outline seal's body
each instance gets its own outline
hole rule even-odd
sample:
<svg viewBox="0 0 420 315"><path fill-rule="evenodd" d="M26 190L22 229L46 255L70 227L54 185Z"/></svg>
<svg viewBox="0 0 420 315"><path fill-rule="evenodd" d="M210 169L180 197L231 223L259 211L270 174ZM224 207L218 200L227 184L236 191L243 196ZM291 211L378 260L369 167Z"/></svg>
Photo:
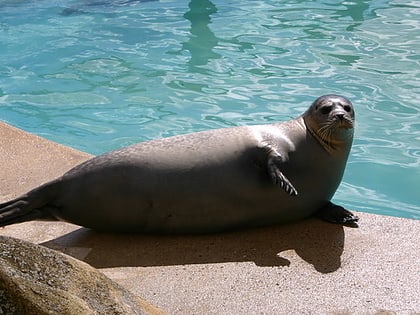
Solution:
<svg viewBox="0 0 420 315"><path fill-rule="evenodd" d="M303 115L293 120L271 125L245 126L200 132L144 142L98 156L77 166L59 178L35 189L27 194L0 206L0 226L35 219L52 219L65 221L100 230L169 233L201 233L225 230L239 227L269 225L302 219L325 210L323 217L331 221L343 223L356 222L357 218L343 208L333 205L330 201L342 178L352 141L354 113L351 103L343 97L328 95L317 99Z"/></svg>

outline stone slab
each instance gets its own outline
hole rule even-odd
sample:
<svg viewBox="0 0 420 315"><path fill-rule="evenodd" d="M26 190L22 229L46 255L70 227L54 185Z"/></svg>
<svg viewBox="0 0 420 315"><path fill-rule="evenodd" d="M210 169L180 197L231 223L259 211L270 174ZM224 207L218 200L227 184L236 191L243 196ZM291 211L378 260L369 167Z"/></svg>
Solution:
<svg viewBox="0 0 420 315"><path fill-rule="evenodd" d="M170 314L420 314L420 221L362 213L358 213L360 220L360 228L350 228L333 225L314 219L287 225L202 236L160 236L104 234L70 224L58 222L28 222L0 229L0 235L8 235L56 249L80 259L101 270L108 276L136 294L145 298ZM63 173L74 165L88 159L89 155L30 134L0 122L0 201L5 201Z"/></svg>

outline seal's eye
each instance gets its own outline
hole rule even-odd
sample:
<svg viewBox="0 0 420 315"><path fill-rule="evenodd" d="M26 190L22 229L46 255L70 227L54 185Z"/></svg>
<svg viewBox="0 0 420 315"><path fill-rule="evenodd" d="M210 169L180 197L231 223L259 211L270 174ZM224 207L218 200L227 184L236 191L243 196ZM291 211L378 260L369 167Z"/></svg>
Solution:
<svg viewBox="0 0 420 315"><path fill-rule="evenodd" d="M344 107L343 107L346 112L351 112L351 106L349 105L344 105Z"/></svg>
<svg viewBox="0 0 420 315"><path fill-rule="evenodd" d="M331 112L332 108L332 106L325 106L321 108L321 113L324 114L329 114Z"/></svg>

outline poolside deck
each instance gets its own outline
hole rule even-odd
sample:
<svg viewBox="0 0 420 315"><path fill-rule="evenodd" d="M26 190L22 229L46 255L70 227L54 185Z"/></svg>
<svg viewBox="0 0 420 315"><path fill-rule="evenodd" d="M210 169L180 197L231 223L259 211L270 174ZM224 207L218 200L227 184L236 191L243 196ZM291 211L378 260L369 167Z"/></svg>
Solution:
<svg viewBox="0 0 420 315"><path fill-rule="evenodd" d="M198 236L175 236L114 235L97 233L71 224L56 222L29 222L0 229L0 235L8 235L56 249L85 261L104 272L107 276L171 314L411 314L420 313L420 221L360 213L360 228L348 228L329 224L313 219L289 225L214 235ZM90 156L86 154L27 133L0 122L0 201L5 201L57 176Z"/></svg>

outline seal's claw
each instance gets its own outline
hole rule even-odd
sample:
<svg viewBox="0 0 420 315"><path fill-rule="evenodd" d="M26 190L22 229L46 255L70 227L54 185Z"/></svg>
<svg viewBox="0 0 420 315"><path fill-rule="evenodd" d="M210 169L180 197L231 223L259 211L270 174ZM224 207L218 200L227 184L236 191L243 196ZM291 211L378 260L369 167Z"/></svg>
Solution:
<svg viewBox="0 0 420 315"><path fill-rule="evenodd" d="M270 171L270 175L274 183L274 184L278 185L287 193L291 196L297 196L298 194L297 190L296 189L287 178L277 167L273 167Z"/></svg>
<svg viewBox="0 0 420 315"><path fill-rule="evenodd" d="M284 190L291 196L297 196L298 194L298 193L295 187L288 181L282 181L281 180L280 185L283 189Z"/></svg>
<svg viewBox="0 0 420 315"><path fill-rule="evenodd" d="M275 185L279 185L283 190L291 196L297 196L298 194L297 190L284 174L280 171L279 166L283 161L283 156L276 150L271 146L269 145L265 148L269 151L268 155L268 162L267 166L269 175Z"/></svg>

